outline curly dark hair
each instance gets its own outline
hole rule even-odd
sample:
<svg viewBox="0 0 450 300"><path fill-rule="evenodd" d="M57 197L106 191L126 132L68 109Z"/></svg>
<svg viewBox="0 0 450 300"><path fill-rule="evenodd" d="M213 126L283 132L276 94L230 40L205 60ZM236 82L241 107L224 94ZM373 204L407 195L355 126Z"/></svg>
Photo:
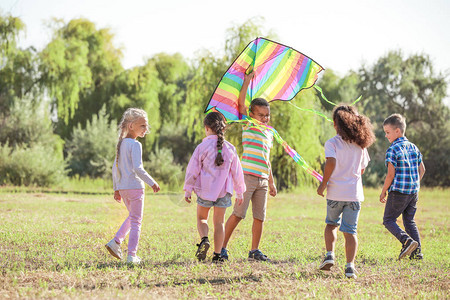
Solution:
<svg viewBox="0 0 450 300"><path fill-rule="evenodd" d="M222 114L218 112L209 112L204 119L204 126L208 127L215 132L218 138L217 141L217 148L218 152L215 160L215 164L218 166L223 165L224 161L222 154L222 150L224 139L224 134L226 126L226 123L224 118Z"/></svg>
<svg viewBox="0 0 450 300"><path fill-rule="evenodd" d="M375 136L373 132L373 127L370 121L370 119L363 115L358 114L357 110L352 106L342 105L335 108L333 112L333 120L336 127L337 133L341 136L343 140L351 143L355 143L362 148L367 148L375 142Z"/></svg>
<svg viewBox="0 0 450 300"><path fill-rule="evenodd" d="M253 112L254 107L257 106L270 107L270 105L268 101L266 99L262 98L256 98L251 101L251 102L249 110L251 112Z"/></svg>

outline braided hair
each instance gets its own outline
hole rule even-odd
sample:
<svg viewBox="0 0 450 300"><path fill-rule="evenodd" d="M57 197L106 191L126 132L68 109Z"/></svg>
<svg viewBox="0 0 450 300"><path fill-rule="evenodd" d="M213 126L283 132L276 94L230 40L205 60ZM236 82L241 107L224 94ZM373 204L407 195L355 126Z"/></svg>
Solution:
<svg viewBox="0 0 450 300"><path fill-rule="evenodd" d="M136 108L128 108L124 113L118 126L118 130L119 134L118 141L116 148L116 161L117 171L120 178L120 171L118 167L121 143L128 133L129 124L130 124L138 120L138 119L143 118L147 119L147 114L144 110Z"/></svg>
<svg viewBox="0 0 450 300"><path fill-rule="evenodd" d="M375 136L373 132L373 128L369 118L363 115L358 114L357 110L352 106L342 105L335 108L333 112L333 120L336 127L337 133L341 136L343 140L351 143L355 143L362 148L366 148L373 144L375 140Z"/></svg>
<svg viewBox="0 0 450 300"><path fill-rule="evenodd" d="M217 150L218 152L215 160L215 164L218 166L222 165L224 162L222 151L224 140L224 134L226 126L226 124L223 115L218 112L212 112L208 114L207 114L205 118L204 119L204 126L208 127L213 131L214 131L218 138L217 139Z"/></svg>

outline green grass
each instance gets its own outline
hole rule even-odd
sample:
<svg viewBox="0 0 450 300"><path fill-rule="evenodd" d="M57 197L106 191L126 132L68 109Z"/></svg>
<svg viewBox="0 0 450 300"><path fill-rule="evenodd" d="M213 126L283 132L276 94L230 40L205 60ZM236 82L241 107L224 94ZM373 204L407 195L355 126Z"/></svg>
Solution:
<svg viewBox="0 0 450 300"><path fill-rule="evenodd" d="M41 193L42 191L5 188L0 190L0 298L245 298L303 298L307 297L328 298L449 298L450 241L448 221L450 190L434 189L420 191L419 209L416 218L421 234L425 261L396 260L401 245L382 225L383 206L378 200L379 190L366 189L366 200L363 204L358 227L360 244L356 262L358 280L347 280L343 274L345 262L343 236L339 233L337 245L337 265L329 272L318 271L317 267L324 253L323 229L326 210L325 200L309 190L280 195L268 201L268 215L260 248L272 259L273 263L248 263L246 259L250 245L251 215L239 225L229 245L230 261L222 265L196 262L194 256L199 238L196 229L196 205L185 206L180 201L181 195L147 195L140 245L138 253L143 259L143 265L133 267L115 259L104 249L104 244L111 239L127 215L125 207L116 203L110 195ZM212 222L209 235L212 239ZM232 212L228 208L227 216Z"/></svg>

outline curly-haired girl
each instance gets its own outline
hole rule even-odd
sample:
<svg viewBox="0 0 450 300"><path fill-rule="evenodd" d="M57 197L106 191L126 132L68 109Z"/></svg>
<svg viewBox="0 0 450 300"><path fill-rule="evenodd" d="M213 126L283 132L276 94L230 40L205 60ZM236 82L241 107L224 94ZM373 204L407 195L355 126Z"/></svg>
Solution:
<svg viewBox="0 0 450 300"><path fill-rule="evenodd" d="M337 227L344 233L347 263L345 270L345 275L350 278L356 278L354 263L357 250L357 225L361 204L364 199L362 181L361 177L370 159L366 148L373 144L375 138L370 121L367 117L360 115L354 107L342 105L335 108L333 115L334 125L337 135L325 142L325 155L326 159L323 180L317 190L318 195L324 196L324 190L327 189L327 209L326 224L324 235L327 252L323 261L318 268L322 270L329 270L334 264L334 250L337 237Z"/></svg>

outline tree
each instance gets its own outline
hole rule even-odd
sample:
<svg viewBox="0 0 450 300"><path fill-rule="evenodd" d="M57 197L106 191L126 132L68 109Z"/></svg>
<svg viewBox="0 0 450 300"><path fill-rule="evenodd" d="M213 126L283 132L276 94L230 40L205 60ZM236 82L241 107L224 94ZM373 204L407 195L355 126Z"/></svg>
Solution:
<svg viewBox="0 0 450 300"><path fill-rule="evenodd" d="M408 138L419 147L424 156L425 165L428 165L427 172L423 182L428 185L450 185L450 174L446 171L450 165L450 158L448 151L450 144L450 120L449 108L442 102L446 95L447 84L446 77L440 73L436 74L429 56L422 54L415 55L405 58L401 51L391 51L386 56L382 57L372 66L364 66L359 70L360 81L359 88L363 95L363 110L371 119L376 131L377 142L370 150L371 155L376 162L369 168L379 175L372 177L379 185L385 173L384 164L384 153L389 145L384 136L382 125L384 119L393 113L399 113L406 117L407 127L406 133Z"/></svg>
<svg viewBox="0 0 450 300"><path fill-rule="evenodd" d="M160 89L163 84L158 77L158 73L153 62L150 60L143 66L135 67L124 71L117 77L112 85L111 97L107 107L110 112L113 119L120 120L124 111L130 107L137 107L147 111L151 132L143 141L143 156L144 160L148 157L155 143L158 139L159 131L161 126L160 103L158 96Z"/></svg>
<svg viewBox="0 0 450 300"><path fill-rule="evenodd" d="M321 87L325 96L326 96L328 100L337 104L341 103L345 103L349 104L353 102L360 96L360 92L358 87L359 81L359 76L356 72L351 71L342 78L336 74L332 69L325 70L323 75L318 82L317 85ZM327 102L320 96L319 97L321 100L322 106L325 110L330 111L334 109L334 105Z"/></svg>
<svg viewBox="0 0 450 300"><path fill-rule="evenodd" d="M37 87L38 76L37 65L37 54L34 48L22 49L17 46L18 38L19 34L25 29L24 23L18 18L10 16L0 16L0 33L1 37L0 42L0 112L7 115L11 107L17 99L27 97L28 101L37 102L36 99L40 99Z"/></svg>
<svg viewBox="0 0 450 300"><path fill-rule="evenodd" d="M53 105L58 117L58 132L66 139L78 122L84 124L93 113L98 113L101 107L108 102L111 96L111 86L115 79L123 70L120 61L122 55L120 50L113 46L113 36L108 29L97 29L93 23L85 19L74 19L65 24L60 21L54 21L55 27L52 40L40 54L42 62L40 68L44 85L53 101Z"/></svg>
<svg viewBox="0 0 450 300"><path fill-rule="evenodd" d="M158 73L158 78L161 80L162 84L159 90L158 96L160 104L160 113L161 119L167 122L178 123L180 117L179 110L181 104L185 102L186 94L186 83L190 74L190 67L181 54L177 53L173 55L169 55L164 53L160 53L150 58L150 59Z"/></svg>

